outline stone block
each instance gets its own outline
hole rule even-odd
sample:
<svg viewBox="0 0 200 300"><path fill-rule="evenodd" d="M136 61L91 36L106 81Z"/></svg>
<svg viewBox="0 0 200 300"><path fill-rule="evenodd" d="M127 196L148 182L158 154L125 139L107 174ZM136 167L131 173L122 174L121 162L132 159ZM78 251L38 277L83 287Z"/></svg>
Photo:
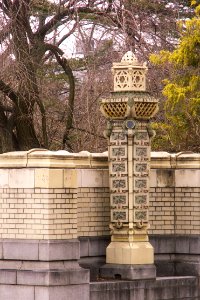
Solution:
<svg viewBox="0 0 200 300"><path fill-rule="evenodd" d="M192 234L189 238L189 253L192 254L198 254L199 256L200 252L200 236L192 236Z"/></svg>
<svg viewBox="0 0 200 300"><path fill-rule="evenodd" d="M61 169L54 169L43 168L39 169L35 169L35 187L38 188L63 188L64 185L63 180L63 170Z"/></svg>
<svg viewBox="0 0 200 300"><path fill-rule="evenodd" d="M23 262L18 260L17 261L15 260L7 260L3 259L1 260L0 261L0 270L4 269L9 270L14 270L21 269L22 267Z"/></svg>
<svg viewBox="0 0 200 300"><path fill-rule="evenodd" d="M35 289L35 299L33 300L50 300L50 291L49 287L41 286L36 286ZM56 298L55 300L57 300Z"/></svg>
<svg viewBox="0 0 200 300"><path fill-rule="evenodd" d="M64 188L77 188L78 185L77 170L73 169L64 169Z"/></svg>
<svg viewBox="0 0 200 300"><path fill-rule="evenodd" d="M81 258L79 261L80 268L81 267L87 269L89 269L90 273L90 281L97 281L99 279L100 267L102 267L106 262L106 258L101 256L102 257L89 257Z"/></svg>
<svg viewBox="0 0 200 300"><path fill-rule="evenodd" d="M3 243L3 257L4 259L13 260L38 260L38 241L36 240L4 240Z"/></svg>
<svg viewBox="0 0 200 300"><path fill-rule="evenodd" d="M81 180L79 177L79 182L80 186L78 187L88 187L86 188L93 187L103 187L103 171L99 169L94 170L88 169L84 169L79 171L81 175L78 176L81 176Z"/></svg>
<svg viewBox="0 0 200 300"><path fill-rule="evenodd" d="M109 244L110 240L110 237L91 237L88 242L89 248L89 255L87 256L99 256L106 255L106 249Z"/></svg>
<svg viewBox="0 0 200 300"><path fill-rule="evenodd" d="M79 238L80 244L80 257L85 257L89 256L89 238L87 237L81 237Z"/></svg>
<svg viewBox="0 0 200 300"><path fill-rule="evenodd" d="M78 284L89 283L89 271L81 268L79 267L80 268L65 270L32 270L24 270L26 271L21 270L17 271L17 284L21 285L48 286L73 285Z"/></svg>
<svg viewBox="0 0 200 300"><path fill-rule="evenodd" d="M132 265L153 265L154 261L154 251L152 245L148 242L111 242L107 248L106 249L106 260L107 264L113 264Z"/></svg>
<svg viewBox="0 0 200 300"><path fill-rule="evenodd" d="M89 270L80 268L79 268L75 270L69 270L69 284L72 285L76 285L88 283L89 285Z"/></svg>
<svg viewBox="0 0 200 300"><path fill-rule="evenodd" d="M113 279L133 280L144 279L152 279L156 278L156 270L155 265L134 265L110 264L106 264L100 268L100 275L102 278Z"/></svg>
<svg viewBox="0 0 200 300"><path fill-rule="evenodd" d="M175 245L176 245L175 249L175 253L180 254L189 254L190 252L190 237L188 236L177 236L175 240Z"/></svg>
<svg viewBox="0 0 200 300"><path fill-rule="evenodd" d="M5 284L10 285L8 284L12 285L17 283L16 280L17 282L16 277L17 279L16 272L17 271L11 270L0 270L0 284ZM0 294L0 298L1 300L1 296Z"/></svg>
<svg viewBox="0 0 200 300"><path fill-rule="evenodd" d="M102 172L103 182L102 187L109 187L109 174L108 170L102 170Z"/></svg>
<svg viewBox="0 0 200 300"><path fill-rule="evenodd" d="M150 187L157 187L157 170L153 169L151 169L150 172Z"/></svg>
<svg viewBox="0 0 200 300"><path fill-rule="evenodd" d="M4 258L3 257L3 240L0 240L0 259Z"/></svg>
<svg viewBox="0 0 200 300"><path fill-rule="evenodd" d="M160 169L156 170L157 176L157 187L173 187L174 185L174 170L161 169L159 170Z"/></svg>
<svg viewBox="0 0 200 300"><path fill-rule="evenodd" d="M67 299L74 300L79 300L77 299L85 300L89 300L89 284L85 284L81 285L62 286L54 287L36 287L35 290L35 300L69 300Z"/></svg>
<svg viewBox="0 0 200 300"><path fill-rule="evenodd" d="M176 262L175 266L176 270L176 275L179 276L200 276L200 262L193 262L183 261L181 262Z"/></svg>
<svg viewBox="0 0 200 300"><path fill-rule="evenodd" d="M9 175L8 177L9 173L9 170L7 169L1 169L0 176L0 188L8 188L9 186Z"/></svg>
<svg viewBox="0 0 200 300"><path fill-rule="evenodd" d="M34 295L34 287L28 286L10 285L0 285L0 299L3 300L35 300ZM44 300L42 297L40 300Z"/></svg>
<svg viewBox="0 0 200 300"><path fill-rule="evenodd" d="M171 276L175 276L175 263L172 261L155 261L156 271L157 278L158 277Z"/></svg>
<svg viewBox="0 0 200 300"><path fill-rule="evenodd" d="M154 253L157 254L164 254L175 253L175 237L172 235L151 235L149 238L150 242L154 248Z"/></svg>
<svg viewBox="0 0 200 300"><path fill-rule="evenodd" d="M12 188L34 188L34 171L33 169L29 169L23 168L21 169L10 169L9 172L9 187Z"/></svg>
<svg viewBox="0 0 200 300"><path fill-rule="evenodd" d="M182 169L178 170L175 170L175 186L178 187L186 187L190 188L195 187L200 187L200 170L198 169Z"/></svg>
<svg viewBox="0 0 200 300"><path fill-rule="evenodd" d="M20 270L18 271L17 272L17 284L19 285L34 286L39 285L48 286L49 284L49 272L47 271L37 270L31 271L33 270Z"/></svg>
<svg viewBox="0 0 200 300"><path fill-rule="evenodd" d="M72 240L56 240L40 241L39 246L39 260L44 261L65 260L76 260L80 258L80 242L76 239Z"/></svg>

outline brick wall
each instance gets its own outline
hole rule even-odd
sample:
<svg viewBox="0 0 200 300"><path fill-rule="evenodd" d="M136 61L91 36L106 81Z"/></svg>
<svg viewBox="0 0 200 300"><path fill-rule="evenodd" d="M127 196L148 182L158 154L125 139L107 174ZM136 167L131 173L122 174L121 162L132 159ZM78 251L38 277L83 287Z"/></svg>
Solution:
<svg viewBox="0 0 200 300"><path fill-rule="evenodd" d="M32 150L28 152L17 152L0 155L0 238L59 239L68 239L80 236L98 236L109 235L109 225L110 213L108 167L106 154L91 154L87 152L83 152L76 154L71 154L65 151L56 152ZM149 233L154 234L200 234L200 154L187 154L171 155L167 153L152 153L150 181L150 205L149 214L150 228Z"/></svg>
<svg viewBox="0 0 200 300"><path fill-rule="evenodd" d="M191 188L189 187L184 187L180 188L176 188L175 193L175 231L176 234L200 234L200 188L196 187Z"/></svg>
<svg viewBox="0 0 200 300"><path fill-rule="evenodd" d="M27 238L36 239L69 239L77 236L77 219L76 215L77 203L77 195L75 189L41 189L37 188L33 189L11 188L0 189L1 200L0 211L1 224L0 231L0 238L10 238L23 239Z"/></svg>
<svg viewBox="0 0 200 300"><path fill-rule="evenodd" d="M89 188L83 187L78 189L78 195L78 235L81 236L101 236L109 234L109 229L110 213L109 209L110 207L109 192L109 188Z"/></svg>
<svg viewBox="0 0 200 300"><path fill-rule="evenodd" d="M150 190L150 197L149 216L150 228L149 233L152 234L173 234L174 232L174 220L175 222L174 215L174 188L160 188L152 187Z"/></svg>

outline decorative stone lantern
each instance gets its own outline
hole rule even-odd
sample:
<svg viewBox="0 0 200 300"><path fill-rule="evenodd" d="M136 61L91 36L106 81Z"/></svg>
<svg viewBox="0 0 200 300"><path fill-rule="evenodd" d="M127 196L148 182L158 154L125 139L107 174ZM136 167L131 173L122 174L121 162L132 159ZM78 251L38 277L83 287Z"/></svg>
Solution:
<svg viewBox="0 0 200 300"><path fill-rule="evenodd" d="M123 279L155 278L154 253L153 248L149 242L147 231L149 227L149 183L150 161L150 147L151 139L154 134L150 126L149 121L158 111L158 101L149 95L146 91L146 76L147 68L145 64L140 64L132 52L128 51L123 57L121 63L114 63L112 68L114 77L114 92L112 92L111 97L101 100L100 110L107 119L108 123L105 134L108 139L109 167L110 189L111 222L110 226L111 232L111 242L106 251L106 265L101 268L101 275L105 277L112 277L119 276Z"/></svg>
<svg viewBox="0 0 200 300"><path fill-rule="evenodd" d="M128 51L123 57L120 63L113 63L113 68L112 68L114 79L114 91L145 91L146 89L146 74L147 68L145 62L143 65L139 64L136 58L131 51Z"/></svg>

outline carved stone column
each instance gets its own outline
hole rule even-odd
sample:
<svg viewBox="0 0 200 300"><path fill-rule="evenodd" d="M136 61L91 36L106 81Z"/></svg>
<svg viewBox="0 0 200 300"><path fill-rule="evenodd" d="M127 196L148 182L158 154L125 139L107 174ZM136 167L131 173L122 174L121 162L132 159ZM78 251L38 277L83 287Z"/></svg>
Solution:
<svg viewBox="0 0 200 300"><path fill-rule="evenodd" d="M104 132L108 139L109 165L110 187L111 222L110 227L112 236L111 242L106 251L106 265L102 268L101 273L103 277L114 277L119 276L125 279L155 278L154 255L153 248L149 242L148 237L149 219L148 215L149 205L149 183L150 161L150 149L151 139L154 134L149 123L150 118L154 116L158 110L158 101L150 96L146 89L146 74L147 68L145 64L139 64L133 53L129 51L123 57L121 63L113 63L114 87L114 91L109 98L101 100L101 111L108 121L107 130Z"/></svg>

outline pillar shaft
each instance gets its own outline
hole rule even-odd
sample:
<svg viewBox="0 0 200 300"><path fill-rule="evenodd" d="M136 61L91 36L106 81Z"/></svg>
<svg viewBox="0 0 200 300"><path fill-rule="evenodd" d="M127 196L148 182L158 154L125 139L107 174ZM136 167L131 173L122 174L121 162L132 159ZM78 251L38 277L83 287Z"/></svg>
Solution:
<svg viewBox="0 0 200 300"><path fill-rule="evenodd" d="M106 276L110 273L112 278L117 271L125 279L138 279L138 268L133 271L133 266L143 265L140 274L141 278L151 278L155 277L154 258L154 251L148 239L149 217L149 184L150 154L151 138L153 134L149 124L150 118L155 115L158 109L158 101L150 96L146 91L146 65L140 65L132 52L127 52L122 59L121 63L117 63L113 64L114 85L114 91L111 97L101 101L101 110L103 114L108 120L108 125L105 133L108 139L109 167L110 189L111 223L110 222L111 236L111 242L106 251L106 261L107 265L102 270L102 274Z"/></svg>

